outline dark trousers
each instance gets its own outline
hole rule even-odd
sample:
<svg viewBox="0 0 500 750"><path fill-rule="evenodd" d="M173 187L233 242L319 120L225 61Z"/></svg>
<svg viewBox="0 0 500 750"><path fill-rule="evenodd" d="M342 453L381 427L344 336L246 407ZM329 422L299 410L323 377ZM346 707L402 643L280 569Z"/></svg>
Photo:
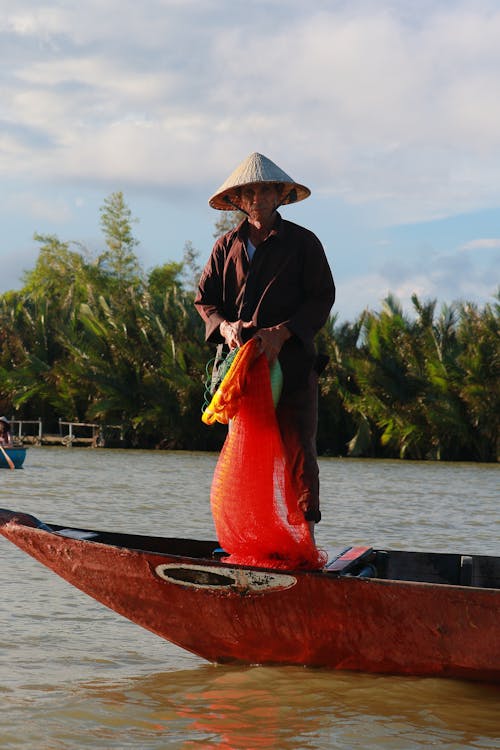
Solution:
<svg viewBox="0 0 500 750"><path fill-rule="evenodd" d="M306 520L318 523L321 519L321 513L319 507L319 473L316 442L318 418L318 379L317 372L312 371L306 387L283 394L276 408L276 414L286 455L286 459L292 476L292 480L298 497L299 507L303 512Z"/></svg>

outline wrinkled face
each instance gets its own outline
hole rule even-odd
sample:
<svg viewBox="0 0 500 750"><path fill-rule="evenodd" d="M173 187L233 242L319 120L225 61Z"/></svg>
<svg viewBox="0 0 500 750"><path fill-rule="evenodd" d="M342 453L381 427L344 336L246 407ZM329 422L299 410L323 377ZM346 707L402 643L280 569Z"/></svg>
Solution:
<svg viewBox="0 0 500 750"><path fill-rule="evenodd" d="M255 219L266 222L270 219L280 201L282 191L281 186L271 183L254 183L242 187L239 192L239 202L243 210L248 213L251 219Z"/></svg>

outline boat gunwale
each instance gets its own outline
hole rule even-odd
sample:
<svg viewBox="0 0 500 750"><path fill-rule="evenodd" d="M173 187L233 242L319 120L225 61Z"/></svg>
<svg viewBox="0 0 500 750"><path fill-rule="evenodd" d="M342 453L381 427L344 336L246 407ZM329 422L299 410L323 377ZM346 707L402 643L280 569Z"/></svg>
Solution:
<svg viewBox="0 0 500 750"><path fill-rule="evenodd" d="M46 523L29 514L12 512L13 517L7 521L0 522L0 534L2 525L14 524L32 531L40 531L66 540L73 545L77 542L130 551L137 554L152 555L182 561L188 561L192 564L202 564L223 569L230 567L234 569L263 572L271 574L285 573L297 576L316 577L329 580L348 579L362 583L381 584L395 586L408 585L428 588L443 587L454 591L458 589L470 592L489 592L493 595L499 595L500 587L462 584L449 582L418 580L407 578L382 577L377 575L361 577L349 572L329 570L325 568L313 570L290 568L279 568L228 563L219 558L204 556L197 556L153 549L144 546L130 545L112 541L113 536L129 539L131 543L135 540L153 540L168 544L169 542L184 543L188 546L194 544L213 546L212 552L220 548L216 540L189 539L182 537L158 537L149 535L93 529ZM464 556L459 553L449 552L434 552L414 550L401 550L389 548L371 548L375 556L379 553L385 555L420 555L441 558L459 558ZM500 566L500 557L493 555L476 555L466 555L474 559L496 561ZM98 538L80 538L60 533L65 530L86 534L95 534ZM35 523L23 522L22 516Z"/></svg>

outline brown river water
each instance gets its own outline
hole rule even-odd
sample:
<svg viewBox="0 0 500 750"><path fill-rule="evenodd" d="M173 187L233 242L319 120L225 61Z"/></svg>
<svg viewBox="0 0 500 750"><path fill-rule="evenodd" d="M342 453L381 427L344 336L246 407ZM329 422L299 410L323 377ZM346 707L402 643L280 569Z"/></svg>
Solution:
<svg viewBox="0 0 500 750"><path fill-rule="evenodd" d="M500 748L500 686L441 679L395 677L293 668L225 667L209 664L131 623L82 594L0 536L0 749L52 750L94 749L181 750L320 750L358 748L385 750ZM64 448L30 448L22 471L0 470L0 506L30 513L49 523L156 535L215 538L209 503L210 484L217 458L215 454ZM500 555L499 530L500 466L491 465L359 460L320 459L323 521L317 528L317 545L326 548L358 543L376 547ZM193 612L199 623L203 629L203 612Z"/></svg>

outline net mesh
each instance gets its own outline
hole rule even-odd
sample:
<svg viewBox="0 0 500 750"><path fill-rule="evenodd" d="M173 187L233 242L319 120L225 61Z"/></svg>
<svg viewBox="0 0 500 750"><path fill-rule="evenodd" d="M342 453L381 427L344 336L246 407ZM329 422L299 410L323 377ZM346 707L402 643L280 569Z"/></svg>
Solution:
<svg viewBox="0 0 500 750"><path fill-rule="evenodd" d="M202 408L202 414L209 405L214 394L217 390L228 371L231 364L239 349L234 349L227 353L219 355L208 361L205 370L204 393L204 400Z"/></svg>
<svg viewBox="0 0 500 750"><path fill-rule="evenodd" d="M239 349L224 379L202 417L204 423L211 424L215 421L226 423L230 420L230 427L215 470L211 490L211 509L219 542L229 556L223 560L229 563L288 569L314 569L322 567L326 561L326 555L316 548L298 504L288 471L274 407L269 368L266 357L259 353L258 341L252 340Z"/></svg>

